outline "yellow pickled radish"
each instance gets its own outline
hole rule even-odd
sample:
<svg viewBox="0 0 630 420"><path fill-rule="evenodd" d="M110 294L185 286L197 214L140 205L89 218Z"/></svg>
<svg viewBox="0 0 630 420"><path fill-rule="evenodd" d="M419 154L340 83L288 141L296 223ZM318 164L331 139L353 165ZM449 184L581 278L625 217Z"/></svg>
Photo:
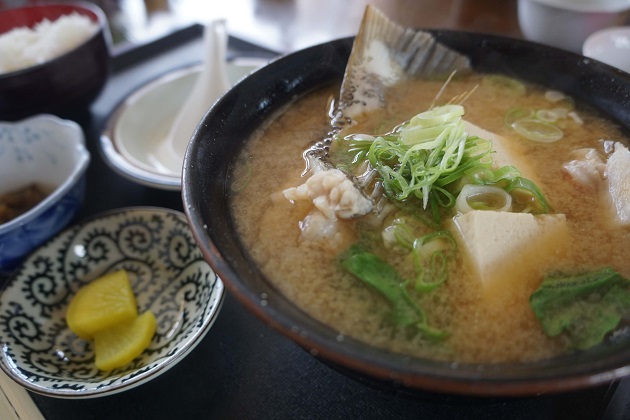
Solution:
<svg viewBox="0 0 630 420"><path fill-rule="evenodd" d="M109 371L127 364L142 353L149 345L152 339L156 329L156 320L154 314L150 311L146 311L135 319L105 330L100 331L94 334L95 356L95 364L98 369L105 371Z"/></svg>
<svg viewBox="0 0 630 420"><path fill-rule="evenodd" d="M120 270L101 277L82 287L70 302L66 316L67 323L70 329L81 338L90 339L97 332L134 319L138 316L135 296L132 290L126 271Z"/></svg>

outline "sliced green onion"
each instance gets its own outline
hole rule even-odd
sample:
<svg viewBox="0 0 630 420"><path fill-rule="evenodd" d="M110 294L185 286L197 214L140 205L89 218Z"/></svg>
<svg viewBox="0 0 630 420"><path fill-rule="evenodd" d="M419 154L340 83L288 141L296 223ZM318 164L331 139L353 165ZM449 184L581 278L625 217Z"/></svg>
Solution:
<svg viewBox="0 0 630 420"><path fill-rule="evenodd" d="M521 82L508 76L495 74L493 75L488 75L483 78L483 84L504 89L513 94L520 96L526 94L526 86Z"/></svg>
<svg viewBox="0 0 630 420"><path fill-rule="evenodd" d="M556 126L547 122L531 119L515 121L512 125L513 129L522 136L534 141L545 143L551 143L560 140L564 134L562 130Z"/></svg>
<svg viewBox="0 0 630 420"><path fill-rule="evenodd" d="M449 230L441 230L432 232L419 237L415 237L413 230L405 220L401 218L396 218L394 222L383 231L383 238L389 243L395 243L403 248L411 251L413 257L416 274L414 287L416 291L423 292L427 292L438 287L446 281L448 277L447 263L448 261L447 254L453 252L457 247L455 240Z"/></svg>
<svg viewBox="0 0 630 420"><path fill-rule="evenodd" d="M418 127L427 128L450 123L456 121L458 117L464 116L464 108L460 105L445 105L437 107L425 112L423 112L412 117L409 123L409 127Z"/></svg>
<svg viewBox="0 0 630 420"><path fill-rule="evenodd" d="M479 185L488 185L503 184L521 176L521 173L514 166L505 166L495 169L491 167L477 166L466 172L467 177L472 180L473 183Z"/></svg>
<svg viewBox="0 0 630 420"><path fill-rule="evenodd" d="M449 260L447 254L456 250L456 243L449 230L440 230L415 239L413 243L413 254L416 271L416 277L414 287L416 291L423 292L428 292L442 285L448 279L448 270L447 263ZM428 259L428 264L424 263Z"/></svg>
<svg viewBox="0 0 630 420"><path fill-rule="evenodd" d="M467 184L462 189L457 198L456 205L456 209L463 214L473 210L483 210L510 211L512 204L512 198L508 192L501 188L489 185L479 185Z"/></svg>
<svg viewBox="0 0 630 420"><path fill-rule="evenodd" d="M530 195L538 206L532 213L550 213L552 209L550 203L546 199L539 187L532 181L526 178L521 177L513 178L505 189L509 194L516 190L520 190Z"/></svg>
<svg viewBox="0 0 630 420"><path fill-rule="evenodd" d="M532 118L535 114L533 109L528 108L512 108L505 114L504 119L504 124L511 128L513 123L519 120Z"/></svg>
<svg viewBox="0 0 630 420"><path fill-rule="evenodd" d="M427 209L434 184L443 176L451 173L457 169L464 158L468 137L462 124L463 107L458 105L446 105L419 114L413 117L409 123L401 127L398 132L376 138L367 153L370 163L382 176L384 190L389 197L398 200L404 200L413 195L422 200L423 208ZM437 202L441 202L441 197L436 197ZM446 202L453 201L447 198Z"/></svg>
<svg viewBox="0 0 630 420"><path fill-rule="evenodd" d="M545 99L546 99L551 102L557 102L565 99L566 95L563 93L559 91L553 90L549 90L545 92Z"/></svg>
<svg viewBox="0 0 630 420"><path fill-rule="evenodd" d="M413 243L415 239L412 231L408 224L402 218L398 218L394 220L392 225L388 226L385 230L391 235L392 235L396 243L402 247L409 250L413 248Z"/></svg>
<svg viewBox="0 0 630 420"><path fill-rule="evenodd" d="M551 112L556 115L557 119L562 119L567 117L570 111L568 108L561 107L557 107L549 110Z"/></svg>
<svg viewBox="0 0 630 420"><path fill-rule="evenodd" d="M574 111L568 113L568 116L571 118L577 123L581 125L583 124L583 121L581 117Z"/></svg>
<svg viewBox="0 0 630 420"><path fill-rule="evenodd" d="M372 168L378 172L385 195L398 205L418 205L409 198L421 200L423 209L429 210L435 224L439 221L440 208L453 208L456 204L456 191L460 190L462 184L492 185L499 188L504 188L521 175L516 168L509 166L494 169L491 156L492 143L488 140L466 134L461 116L463 106L439 107L417 115L413 119L416 125L404 123L396 127L389 133L376 137L365 135L352 135L344 138L348 143L347 152L354 157L353 163L358 163L357 159L366 159ZM431 125L438 120L446 122L438 126L422 127L429 120Z"/></svg>
<svg viewBox="0 0 630 420"><path fill-rule="evenodd" d="M427 144L427 142L433 141L444 132L444 127L442 126L425 127L420 126L410 127L400 131L400 139L403 144L408 145L423 144L423 148L427 149L432 148L431 144Z"/></svg>
<svg viewBox="0 0 630 420"><path fill-rule="evenodd" d="M552 110L544 109L540 109L542 110L537 110L535 114L536 118L541 121L551 123L555 122L560 118L558 113L557 113Z"/></svg>
<svg viewBox="0 0 630 420"><path fill-rule="evenodd" d="M563 107L569 109L573 109L575 106L574 100L570 97L559 91L555 90L549 90L545 92L545 99L551 102L556 104L561 103Z"/></svg>

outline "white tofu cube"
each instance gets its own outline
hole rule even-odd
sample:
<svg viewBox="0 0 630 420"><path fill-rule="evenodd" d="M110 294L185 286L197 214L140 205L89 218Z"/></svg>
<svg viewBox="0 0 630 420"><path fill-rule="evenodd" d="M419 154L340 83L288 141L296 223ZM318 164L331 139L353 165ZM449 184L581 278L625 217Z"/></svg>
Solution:
<svg viewBox="0 0 630 420"><path fill-rule="evenodd" d="M561 214L553 215L534 215L527 213L517 213L482 210L475 210L454 217L455 235L467 255L468 262L473 270L476 271L481 285L481 293L484 297L493 298L510 295L516 290L527 290L527 294L537 287L546 265L549 263L565 249L568 238L568 230L565 216Z"/></svg>

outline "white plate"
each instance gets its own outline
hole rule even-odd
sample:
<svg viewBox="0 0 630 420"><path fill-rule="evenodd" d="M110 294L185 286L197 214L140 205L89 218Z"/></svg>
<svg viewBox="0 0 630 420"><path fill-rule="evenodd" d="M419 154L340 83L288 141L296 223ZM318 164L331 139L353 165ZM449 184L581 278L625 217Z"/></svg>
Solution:
<svg viewBox="0 0 630 420"><path fill-rule="evenodd" d="M131 93L113 113L105 132L101 135L100 146L106 161L118 173L133 181L143 185L166 190L181 190L181 174L176 174L164 167L156 157L157 149L161 141L165 139L176 116L188 97L200 72L200 65L172 71ZM247 75L267 62L260 60L238 60L227 64L227 72L230 83L234 84Z"/></svg>

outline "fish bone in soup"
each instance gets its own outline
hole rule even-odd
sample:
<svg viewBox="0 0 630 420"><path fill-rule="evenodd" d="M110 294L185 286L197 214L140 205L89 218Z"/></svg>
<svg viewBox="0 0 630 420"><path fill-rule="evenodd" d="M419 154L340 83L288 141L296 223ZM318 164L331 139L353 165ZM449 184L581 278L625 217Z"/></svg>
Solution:
<svg viewBox="0 0 630 420"><path fill-rule="evenodd" d="M234 173L231 206L244 245L269 280L302 310L343 334L382 348L409 355L448 361L491 363L539 360L600 345L614 330L623 327L623 317L630 304L626 278L630 276L630 264L623 254L630 244L630 231L624 214L630 207L630 199L620 186L630 165L627 139L618 127L560 93L496 75L473 74L451 80L439 98L456 98L470 91L464 102L448 104L448 99L434 101L443 81L409 81L387 90L387 108L365 114L333 137L326 160L311 158L306 172L303 153L332 130L326 110L336 87L325 88L298 100L246 144Z"/></svg>

